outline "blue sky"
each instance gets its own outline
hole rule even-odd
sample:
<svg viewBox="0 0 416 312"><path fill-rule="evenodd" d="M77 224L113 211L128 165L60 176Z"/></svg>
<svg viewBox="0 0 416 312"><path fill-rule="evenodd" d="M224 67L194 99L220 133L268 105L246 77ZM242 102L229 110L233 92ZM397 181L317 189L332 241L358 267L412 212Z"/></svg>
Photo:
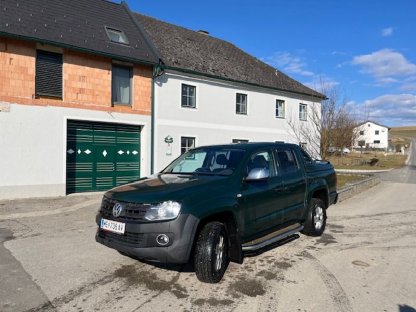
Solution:
<svg viewBox="0 0 416 312"><path fill-rule="evenodd" d="M326 86L334 86L337 90L340 102L345 102L359 118L370 119L388 126L416 125L416 0L350 0L346 1L328 0L293 0L223 1L157 0L139 1L127 0L129 7L133 10L149 16L194 30L207 30L213 36L231 42L243 50L279 69L298 81L318 89L322 80Z"/></svg>

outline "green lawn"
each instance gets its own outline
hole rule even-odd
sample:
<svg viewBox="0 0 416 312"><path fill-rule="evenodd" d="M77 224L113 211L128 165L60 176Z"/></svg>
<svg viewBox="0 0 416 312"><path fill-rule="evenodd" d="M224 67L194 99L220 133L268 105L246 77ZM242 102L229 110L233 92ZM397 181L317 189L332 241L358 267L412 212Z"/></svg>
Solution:
<svg viewBox="0 0 416 312"><path fill-rule="evenodd" d="M379 153L370 152L372 153L352 153L347 155L339 156L331 156L327 159L334 165L335 169L345 169L368 170L378 170L394 168L400 168L404 166L406 161L407 157L406 155L396 154L386 155L383 153L377 152ZM371 159L379 159L374 165L370 165Z"/></svg>
<svg viewBox="0 0 416 312"><path fill-rule="evenodd" d="M368 176L358 175L340 174L337 174L337 188L338 190L346 186L346 184L360 181L365 179L369 177Z"/></svg>

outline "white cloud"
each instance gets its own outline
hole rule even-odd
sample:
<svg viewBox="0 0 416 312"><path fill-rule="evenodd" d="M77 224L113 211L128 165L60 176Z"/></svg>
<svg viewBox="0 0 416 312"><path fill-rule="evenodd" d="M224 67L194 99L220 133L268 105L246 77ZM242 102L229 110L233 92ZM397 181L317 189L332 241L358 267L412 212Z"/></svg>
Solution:
<svg viewBox="0 0 416 312"><path fill-rule="evenodd" d="M411 63L400 53L394 51L390 49L383 49L372 53L354 57L352 62L354 65L358 65L362 67L362 71L366 73L371 74L379 83L393 82L394 77L404 77L416 74L416 65Z"/></svg>
<svg viewBox="0 0 416 312"><path fill-rule="evenodd" d="M393 35L394 29L393 27L387 27L389 28L385 28L381 30L381 35L384 37L388 37L392 35Z"/></svg>
<svg viewBox="0 0 416 312"><path fill-rule="evenodd" d="M318 76L314 77L312 81L302 83L312 89L316 90L316 91L325 93L325 90L330 90L338 86L339 82L336 81L331 78L324 75L320 75L322 76Z"/></svg>
<svg viewBox="0 0 416 312"><path fill-rule="evenodd" d="M306 69L307 65L300 57L294 56L287 52L278 52L268 57L262 58L263 61L278 69L288 73L296 74L304 76L313 76L314 73Z"/></svg>
<svg viewBox="0 0 416 312"><path fill-rule="evenodd" d="M378 121L389 126L396 125L416 125L416 95L412 94L386 94L375 98L364 101L358 108L363 112L369 114L368 118L375 121Z"/></svg>

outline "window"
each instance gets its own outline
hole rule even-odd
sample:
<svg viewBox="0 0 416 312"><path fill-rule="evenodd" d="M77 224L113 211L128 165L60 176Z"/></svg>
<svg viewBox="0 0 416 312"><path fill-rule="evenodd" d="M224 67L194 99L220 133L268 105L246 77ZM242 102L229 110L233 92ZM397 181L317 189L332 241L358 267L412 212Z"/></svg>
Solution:
<svg viewBox="0 0 416 312"><path fill-rule="evenodd" d="M305 162L312 162L312 159L310 155L303 149L301 149L302 158L303 158Z"/></svg>
<svg viewBox="0 0 416 312"><path fill-rule="evenodd" d="M249 141L250 140L244 139L232 139L232 143L248 143Z"/></svg>
<svg viewBox="0 0 416 312"><path fill-rule="evenodd" d="M258 152L253 154L250 158L247 167L247 174L248 174L254 169L262 169L269 173L270 178L271 177L276 176L276 171L275 169L273 157L271 156L271 152L265 151L261 151L263 152Z"/></svg>
<svg viewBox="0 0 416 312"><path fill-rule="evenodd" d="M293 151L288 149L286 150L278 150L277 153L277 159L279 163L279 168L284 172L291 172L299 170L299 167Z"/></svg>
<svg viewBox="0 0 416 312"><path fill-rule="evenodd" d="M193 137L181 137L181 154L183 154L190 150L191 149L195 147L195 138Z"/></svg>
<svg viewBox="0 0 416 312"><path fill-rule="evenodd" d="M112 67L112 103L122 105L131 105L131 96L132 68L130 67L113 64Z"/></svg>
<svg viewBox="0 0 416 312"><path fill-rule="evenodd" d="M379 130L375 130L375 135L379 135Z"/></svg>
<svg viewBox="0 0 416 312"><path fill-rule="evenodd" d="M359 133L360 135L364 135L364 131L360 131Z"/></svg>
<svg viewBox="0 0 416 312"><path fill-rule="evenodd" d="M124 32L116 29L110 28L105 27L106 32L108 36L112 43L113 42L128 45L129 43L127 37Z"/></svg>
<svg viewBox="0 0 416 312"><path fill-rule="evenodd" d="M182 107L191 108L196 108L196 87L194 86L183 84L182 85L182 100L181 105Z"/></svg>
<svg viewBox="0 0 416 312"><path fill-rule="evenodd" d="M247 95L245 94L237 93L236 96L236 113L239 114L247 115Z"/></svg>
<svg viewBox="0 0 416 312"><path fill-rule="evenodd" d="M285 116L285 102L282 100L276 100L276 104L275 117L278 118L284 118Z"/></svg>
<svg viewBox="0 0 416 312"><path fill-rule="evenodd" d="M380 140L374 140L374 144L380 144Z"/></svg>
<svg viewBox="0 0 416 312"><path fill-rule="evenodd" d="M62 68L63 58L62 54L50 52L40 50L36 50L36 65L35 88L35 92L36 96L46 96L62 98Z"/></svg>
<svg viewBox="0 0 416 312"><path fill-rule="evenodd" d="M299 104L299 119L305 121L307 120L307 105L305 104Z"/></svg>

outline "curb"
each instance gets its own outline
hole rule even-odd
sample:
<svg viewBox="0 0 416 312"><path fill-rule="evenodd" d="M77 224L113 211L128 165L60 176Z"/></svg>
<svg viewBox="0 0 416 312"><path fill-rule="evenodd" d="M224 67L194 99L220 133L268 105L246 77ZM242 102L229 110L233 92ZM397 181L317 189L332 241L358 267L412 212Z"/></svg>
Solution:
<svg viewBox="0 0 416 312"><path fill-rule="evenodd" d="M341 202L347 199L352 197L357 194L361 193L370 188L373 187L381 182L381 179L377 176L373 176L363 180L362 180L352 184L349 184L338 191L338 202Z"/></svg>
<svg viewBox="0 0 416 312"><path fill-rule="evenodd" d="M368 170L350 169L335 169L336 173L351 173L364 174L379 173L388 172L394 169L392 168L388 169L378 170Z"/></svg>

